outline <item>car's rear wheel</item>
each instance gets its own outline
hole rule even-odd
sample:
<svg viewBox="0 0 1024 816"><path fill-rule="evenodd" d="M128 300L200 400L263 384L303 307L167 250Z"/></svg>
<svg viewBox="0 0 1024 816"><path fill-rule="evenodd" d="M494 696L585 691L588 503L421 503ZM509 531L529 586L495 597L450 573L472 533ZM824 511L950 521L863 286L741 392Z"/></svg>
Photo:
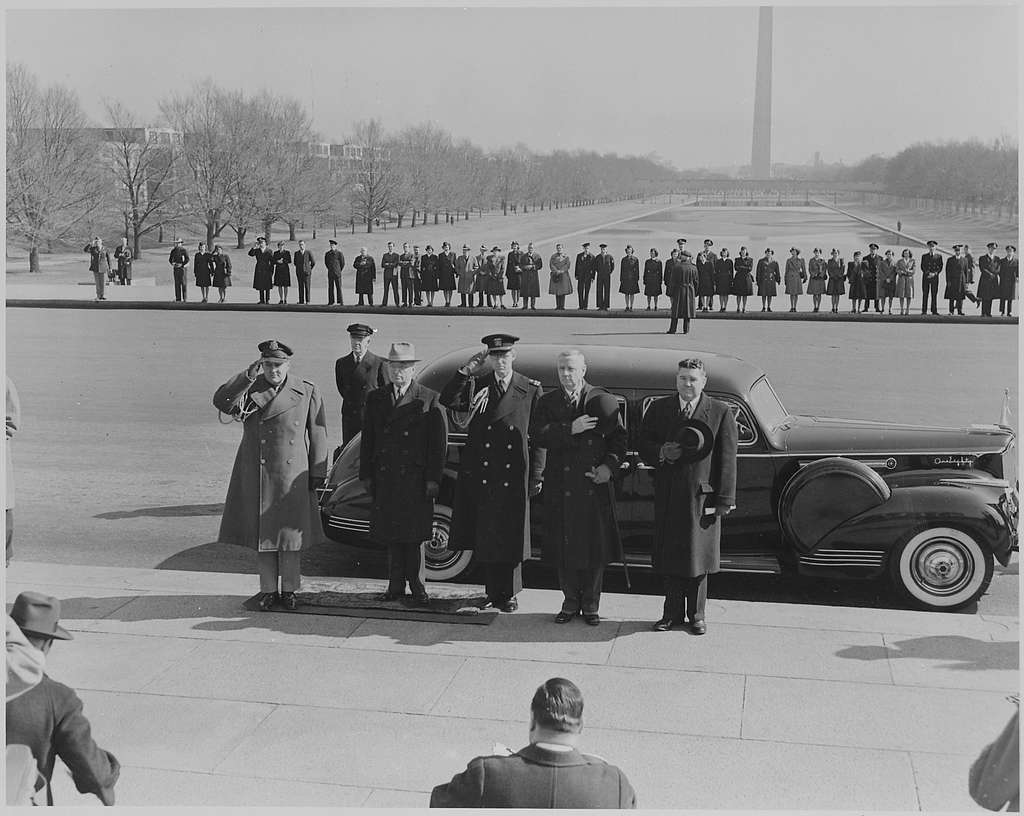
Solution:
<svg viewBox="0 0 1024 816"><path fill-rule="evenodd" d="M969 605L982 596L989 586L994 570L993 553L984 551L974 538L965 532L954 528L934 527L917 532L890 556L890 575L897 589L915 605L932 610L953 611Z"/></svg>
<svg viewBox="0 0 1024 816"><path fill-rule="evenodd" d="M470 569L473 558L473 551L460 551L450 550L448 546L449 542L452 512L448 506L435 504L433 519L432 540L424 547L425 553L426 575L427 581L449 581L466 574Z"/></svg>

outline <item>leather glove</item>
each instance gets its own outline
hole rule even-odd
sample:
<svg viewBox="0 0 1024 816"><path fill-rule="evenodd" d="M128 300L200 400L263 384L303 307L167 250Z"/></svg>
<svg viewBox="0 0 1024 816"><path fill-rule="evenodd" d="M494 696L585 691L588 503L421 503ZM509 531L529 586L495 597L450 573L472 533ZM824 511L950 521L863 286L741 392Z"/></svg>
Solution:
<svg viewBox="0 0 1024 816"><path fill-rule="evenodd" d="M612 471L606 464L601 464L589 470L585 475L596 484L601 484L606 483L611 479Z"/></svg>

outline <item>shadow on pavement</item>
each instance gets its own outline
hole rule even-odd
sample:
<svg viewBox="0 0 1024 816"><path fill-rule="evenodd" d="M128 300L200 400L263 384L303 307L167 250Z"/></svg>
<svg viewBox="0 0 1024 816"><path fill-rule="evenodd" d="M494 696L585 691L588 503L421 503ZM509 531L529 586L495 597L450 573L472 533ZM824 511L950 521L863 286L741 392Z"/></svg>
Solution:
<svg viewBox="0 0 1024 816"><path fill-rule="evenodd" d="M223 503L217 504L198 504L144 508L128 511L114 511L97 514L94 518L109 520L114 520L145 517L191 517L196 516L219 515L223 513Z"/></svg>
<svg viewBox="0 0 1024 816"><path fill-rule="evenodd" d="M210 542L183 550L168 557L156 565L155 569L203 572L250 573L256 576L255 558L251 551L243 547L215 542Z"/></svg>
<svg viewBox="0 0 1024 816"><path fill-rule="evenodd" d="M907 659L923 659L947 662L939 668L961 671L1010 670L1019 670L1019 643L1007 641L988 641L957 635L937 636L925 636L894 642L891 647L859 646L849 647L836 653L839 657L856 660Z"/></svg>

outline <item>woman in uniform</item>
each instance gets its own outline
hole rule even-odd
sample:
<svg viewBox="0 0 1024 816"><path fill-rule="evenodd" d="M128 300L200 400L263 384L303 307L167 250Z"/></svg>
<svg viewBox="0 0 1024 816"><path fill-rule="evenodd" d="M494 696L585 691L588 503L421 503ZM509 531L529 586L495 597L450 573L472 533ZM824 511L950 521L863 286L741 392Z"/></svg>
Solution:
<svg viewBox="0 0 1024 816"><path fill-rule="evenodd" d="M793 246L790 251L792 255L786 260L785 273L785 291L790 297L791 306L789 310L792 313L797 311L796 305L798 297L803 294L803 286L807 279L807 273L805 261L800 256L800 250Z"/></svg>
<svg viewBox="0 0 1024 816"><path fill-rule="evenodd" d="M777 293L777 285L781 280L778 263L773 259L774 251L770 248L766 248L764 257L758 260L756 274L758 294L762 300L762 312L771 312L771 300Z"/></svg>
<svg viewBox="0 0 1024 816"><path fill-rule="evenodd" d="M504 300L505 289L503 281L505 270L505 259L498 246L494 246L487 260L488 287L489 305L493 306L496 302L499 308L505 309Z"/></svg>
<svg viewBox="0 0 1024 816"><path fill-rule="evenodd" d="M734 274L734 263L727 248L723 247L720 251L719 256L715 263L715 290L719 297L720 307L719 312L725 312L727 308L729 295L732 289Z"/></svg>
<svg viewBox="0 0 1024 816"><path fill-rule="evenodd" d="M832 313L838 314L840 297L845 293L845 267L838 249L834 248L831 251L831 256L827 264L827 273L828 279L825 292L832 297Z"/></svg>
<svg viewBox="0 0 1024 816"><path fill-rule="evenodd" d="M895 257L892 250L886 250L883 258L879 265L876 283L877 289L877 295L883 309L887 309L887 313L891 315L892 302L895 295L897 271Z"/></svg>
<svg viewBox="0 0 1024 816"><path fill-rule="evenodd" d="M826 261L821 256L823 251L819 248L814 248L812 258L808 263L808 281L807 292L812 296L813 312L819 312L820 308L821 296L825 293L828 275Z"/></svg>
<svg viewBox="0 0 1024 816"><path fill-rule="evenodd" d="M445 307L450 307L453 293L457 286L455 265L456 257L448 241L442 243L441 251L438 255L438 287L443 293L445 301Z"/></svg>
<svg viewBox="0 0 1024 816"><path fill-rule="evenodd" d="M425 252L420 261L420 291L426 295L426 306L431 308L434 304L434 298L438 288L438 258L431 245L426 245Z"/></svg>
<svg viewBox="0 0 1024 816"><path fill-rule="evenodd" d="M737 299L736 311L745 313L747 297L754 293L753 260L748 253L747 249L744 245L739 251L737 259L734 261L733 292Z"/></svg>
<svg viewBox="0 0 1024 816"><path fill-rule="evenodd" d="M895 296L899 299L900 315L907 315L914 295L914 277L916 269L916 262L909 248L902 251L900 260L896 264Z"/></svg>
<svg viewBox="0 0 1024 816"><path fill-rule="evenodd" d="M846 277L849 287L849 296L853 306L851 313L856 314L860 312L859 304L867 298L865 277L869 269L867 263L862 260L862 255L861 251L856 251L852 260L848 263Z"/></svg>
<svg viewBox="0 0 1024 816"><path fill-rule="evenodd" d="M625 249L626 255L620 260L620 281L619 292L624 295L625 303L625 311L632 311L635 295L639 293L639 261L634 254L634 248L628 244Z"/></svg>
<svg viewBox="0 0 1024 816"><path fill-rule="evenodd" d="M286 304L288 291L291 284L291 277L290 266L292 258L290 252L284 248L284 241L278 241L277 249L273 254L272 260L273 266L273 285L277 287L279 294L279 304Z"/></svg>
<svg viewBox="0 0 1024 816"><path fill-rule="evenodd" d="M659 297L662 292L663 274L663 264L659 257L658 249L652 248L650 252L650 257L645 262L643 279L644 283L644 292L647 299L647 310L657 310Z"/></svg>

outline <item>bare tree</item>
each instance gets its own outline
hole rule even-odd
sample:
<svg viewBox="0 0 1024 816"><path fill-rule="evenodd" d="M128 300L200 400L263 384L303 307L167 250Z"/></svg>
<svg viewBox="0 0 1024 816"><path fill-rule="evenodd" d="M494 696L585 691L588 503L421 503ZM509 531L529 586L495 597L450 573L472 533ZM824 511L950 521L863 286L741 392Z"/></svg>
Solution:
<svg viewBox="0 0 1024 816"><path fill-rule="evenodd" d="M372 233L375 221L390 211L395 205L397 189L400 182L395 160L379 119L357 122L353 128L352 143L361 149L359 157L353 160L349 175L353 213L365 219L367 233Z"/></svg>
<svg viewBox="0 0 1024 816"><path fill-rule="evenodd" d="M7 73L7 148L6 191L7 223L11 231L24 237L29 244L29 267L31 272L40 272L38 252L42 243L73 237L87 218L106 204L106 180L98 165L98 141L89 129L75 93L57 84L41 91L35 78L23 65L9 63Z"/></svg>

